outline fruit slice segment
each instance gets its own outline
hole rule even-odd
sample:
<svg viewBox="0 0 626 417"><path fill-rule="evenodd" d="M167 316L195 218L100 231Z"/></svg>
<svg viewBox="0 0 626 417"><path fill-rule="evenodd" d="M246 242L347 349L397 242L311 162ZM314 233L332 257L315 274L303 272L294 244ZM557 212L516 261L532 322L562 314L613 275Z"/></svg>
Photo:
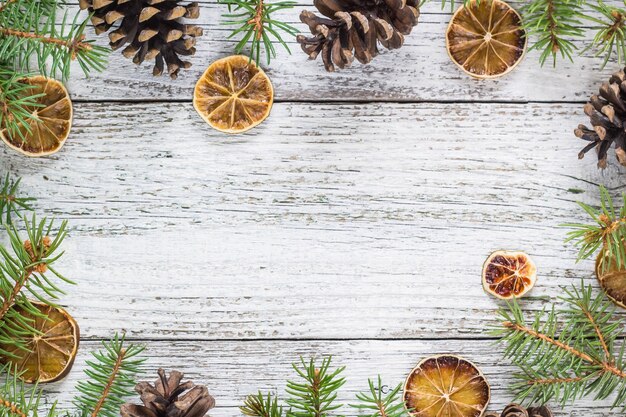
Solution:
<svg viewBox="0 0 626 417"><path fill-rule="evenodd" d="M269 79L262 69L251 63L247 57L241 56L231 56L212 63L196 84L193 101L195 109L206 122L217 130L228 133L240 133L246 131L259 124L269 115L273 101L273 88Z"/></svg>
<svg viewBox="0 0 626 417"><path fill-rule="evenodd" d="M505 74L512 70L521 60L526 48L527 39L520 15L506 3L500 0L471 0L468 4L459 8L452 18L448 27L446 35L447 49L451 58L463 71L477 78L494 78Z"/></svg>
<svg viewBox="0 0 626 417"><path fill-rule="evenodd" d="M43 156L55 153L63 146L70 132L73 112L68 92L59 81L41 76L33 76L22 81L32 87L24 90L23 95L29 95L42 94L35 100L40 106L27 108L35 117L28 120L28 130L25 125L20 128L20 134L11 135L5 126L0 126L0 137L10 147L28 156Z"/></svg>
<svg viewBox="0 0 626 417"><path fill-rule="evenodd" d="M40 383L51 382L61 379L68 373L72 366L78 349L79 339L79 329L75 320L63 309L49 306L38 302L31 302L39 311L42 315L34 316L17 306L17 311L25 318L32 321L32 327L38 330L39 334L30 336L22 342L27 346L27 350L20 349L14 346L2 346L4 350L9 352L13 356L4 358L4 361L12 363L18 372L22 372L20 378L29 383L39 382Z"/></svg>
<svg viewBox="0 0 626 417"><path fill-rule="evenodd" d="M529 256L523 252L513 251L496 251L490 255L484 263L482 275L482 281L484 290L498 298L503 299L509 299L515 297L521 297L532 289L536 281L536 266Z"/></svg>
<svg viewBox="0 0 626 417"><path fill-rule="evenodd" d="M490 388L481 372L469 361L453 355L441 355L427 358L420 362L407 377L404 388L404 399L406 406L414 416L423 417L480 417L484 412L490 399Z"/></svg>

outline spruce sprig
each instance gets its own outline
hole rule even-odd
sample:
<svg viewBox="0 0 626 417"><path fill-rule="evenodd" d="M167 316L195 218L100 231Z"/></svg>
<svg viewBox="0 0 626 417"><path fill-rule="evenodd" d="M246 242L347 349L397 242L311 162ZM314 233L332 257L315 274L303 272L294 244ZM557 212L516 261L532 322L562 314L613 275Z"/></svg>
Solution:
<svg viewBox="0 0 626 417"><path fill-rule="evenodd" d="M626 193L622 193L622 207L617 211L608 190L604 186L600 186L600 207L596 208L578 201L579 206L590 216L594 223L587 224L571 223L563 224L563 226L573 229L568 232L566 242L573 242L579 249L577 261L590 258L600 249L601 253L600 272L605 273L609 268L614 267L622 268L626 267L626 249L624 242L626 235Z"/></svg>
<svg viewBox="0 0 626 417"><path fill-rule="evenodd" d="M133 389L135 385L135 376L140 370L141 366L145 359L137 356L145 349L141 346L130 344L126 344L124 335L120 336L116 334L111 340L102 342L102 349L92 353L93 359L86 362L88 367L85 371L88 379L77 383L77 389L80 394L76 396L73 402L78 411L76 417L119 417L119 407L124 403L124 399L133 394Z"/></svg>
<svg viewBox="0 0 626 417"><path fill-rule="evenodd" d="M244 400L244 405L239 408L243 415L254 417L283 417L283 407L279 404L277 396L268 392L265 396L260 390L256 395L250 395Z"/></svg>
<svg viewBox="0 0 626 417"><path fill-rule="evenodd" d="M59 0L36 1L32 0L5 0L0 9L0 55L5 68L18 72L30 72L33 60L39 73L51 76L59 76L65 80L69 77L71 62L75 60L86 74L93 70L102 70L105 66L107 49L93 44L92 40L86 40L84 34L88 20L76 13L72 18L66 10L59 15L58 10L64 7Z"/></svg>
<svg viewBox="0 0 626 417"><path fill-rule="evenodd" d="M0 224L12 224L12 216L17 215L21 210L32 211L33 209L30 203L35 201L36 199L32 197L24 197L19 195L18 193L21 177L13 181L10 180L9 174L7 174L3 181L0 176Z"/></svg>
<svg viewBox="0 0 626 417"><path fill-rule="evenodd" d="M280 44L287 52L291 53L287 43L283 40L281 32L294 37L298 32L296 28L291 25L273 17L276 12L296 6L296 1L284 0L274 1L270 3L265 0L218 0L222 4L227 5L229 13L224 14L224 24L236 27L227 38L241 37L235 47L236 53L241 53L249 43L249 55L258 65L261 57L261 49L264 49L267 65L276 55L274 44Z"/></svg>
<svg viewBox="0 0 626 417"><path fill-rule="evenodd" d="M292 408L287 412L288 417L330 417L334 412L344 406L336 401L339 389L345 384L346 380L341 375L346 367L341 367L334 369L331 368L332 357L322 358L322 362L319 368L312 357L308 363L302 357L299 363L291 364L300 379L287 382L286 392L291 396L287 399L287 404Z"/></svg>
<svg viewBox="0 0 626 417"><path fill-rule="evenodd" d="M0 384L0 413L2 416L21 417L37 417L41 416L50 417L56 417L58 414L56 408L56 401L52 403L46 411L42 413L40 409L42 393L42 391L36 384L27 387L24 382L19 379L17 374L12 366L8 364L0 367L0 374L3 380Z"/></svg>
<svg viewBox="0 0 626 417"><path fill-rule="evenodd" d="M519 401L545 403L551 400L564 404L585 396L592 395L597 399L605 399L611 395L616 395L611 407L626 408L626 367L624 345L616 351L616 342L624 323L614 319L614 306L601 294L594 296L591 286L586 287L583 283L578 287L564 288L565 294L561 299L568 307L557 313L554 309L537 313L533 320L527 321L519 305L515 300L499 312L501 327L493 332L506 344L505 356L522 370L514 376L519 380L512 387Z"/></svg>
<svg viewBox="0 0 626 417"><path fill-rule="evenodd" d="M30 302L29 297L53 307L59 296L64 293L55 281L74 284L55 269L55 264L64 255L60 248L67 234L65 220L56 231L54 221L44 218L38 221L34 213L29 221L27 217L22 217L26 240L14 224L4 226L10 243L9 247L0 245L0 341L5 345L25 349L29 337L38 332L32 325L32 319L27 319L23 315L40 316L41 312ZM0 349L0 354L11 356L10 352Z"/></svg>
<svg viewBox="0 0 626 417"><path fill-rule="evenodd" d="M11 69L0 67L0 128L6 128L9 135L13 137L25 138L25 133L30 133L30 125L28 122L32 120L38 120L31 109L43 106L36 101L44 94L32 92L32 87L21 80L25 74L19 73Z"/></svg>
<svg viewBox="0 0 626 417"><path fill-rule="evenodd" d="M372 379L368 379L369 392L361 392L356 395L359 404L351 404L350 406L364 413L368 417L408 417L409 415L401 394L402 384L397 385L394 389L390 390L387 394L383 394L384 387L382 382L379 374L376 385Z"/></svg>

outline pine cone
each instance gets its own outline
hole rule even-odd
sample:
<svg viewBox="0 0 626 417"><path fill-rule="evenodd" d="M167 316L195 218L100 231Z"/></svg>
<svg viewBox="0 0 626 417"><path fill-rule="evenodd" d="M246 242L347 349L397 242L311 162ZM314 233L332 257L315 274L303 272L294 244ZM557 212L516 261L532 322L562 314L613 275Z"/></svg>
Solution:
<svg viewBox="0 0 626 417"><path fill-rule="evenodd" d="M311 33L315 36L309 37L298 35L297 40L310 59L315 59L321 51L323 61L327 71L334 71L336 66L342 69L351 65L355 57L361 64L367 64L379 53L378 42L387 49L398 49L404 44L404 35L408 35L418 22L419 12L419 0L314 0L314 5L324 17L319 17L308 11L303 11L300 16L301 21L309 26Z"/></svg>
<svg viewBox="0 0 626 417"><path fill-rule="evenodd" d="M123 404L120 410L122 417L203 417L215 405L215 401L205 386L195 386L193 382L189 381L181 383L184 374L173 370L168 378L162 368L158 372L159 377L153 385L147 382L141 382L135 387L144 405L137 405L129 403Z"/></svg>
<svg viewBox="0 0 626 417"><path fill-rule="evenodd" d="M190 68L191 62L180 60L179 55L187 56L195 54L195 38L202 35L202 29L198 26L180 23L182 18L196 19L199 15L199 7L197 1L184 6L179 4L181 0L79 0L80 9L86 9L93 14L91 19L97 34L105 32L116 26L109 34L111 49L116 50L128 44L121 54L128 58L132 58L135 64L140 64L146 59L155 59L153 75L162 75L164 68L164 62L167 67L167 71L172 79L176 79L181 68Z"/></svg>
<svg viewBox="0 0 626 417"><path fill-rule="evenodd" d="M484 417L553 417L553 414L547 406L533 407L526 408L520 405L512 403L505 407L501 414L493 413L486 414Z"/></svg>
<svg viewBox="0 0 626 417"><path fill-rule="evenodd" d="M626 166L626 133L625 129L626 115L626 75L624 69L612 75L608 83L603 83L599 90L599 95L592 95L589 101L584 108L584 112L590 117L591 129L581 124L575 131L576 136L589 142L578 155L580 160L591 148L596 148L598 159L598 168L605 168L607 164L607 152L614 142L616 155L620 164Z"/></svg>

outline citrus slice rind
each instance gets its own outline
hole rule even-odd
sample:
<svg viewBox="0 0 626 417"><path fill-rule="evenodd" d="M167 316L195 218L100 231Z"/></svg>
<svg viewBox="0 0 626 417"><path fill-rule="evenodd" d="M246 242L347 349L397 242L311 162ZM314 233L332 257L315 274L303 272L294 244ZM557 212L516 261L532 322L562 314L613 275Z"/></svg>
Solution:
<svg viewBox="0 0 626 417"><path fill-rule="evenodd" d="M15 307L21 315L30 321L32 326L40 332L23 341L29 350L21 349L13 345L9 346L2 346L3 350L9 352L11 356L4 357L2 361L10 363L14 366L21 379L28 383L42 383L53 382L65 377L72 367L78 348L80 336L78 324L65 310L37 302L30 302L34 307L38 309L41 314L37 316L30 314L19 307Z"/></svg>
<svg viewBox="0 0 626 417"><path fill-rule="evenodd" d="M490 388L481 371L469 361L453 355L439 355L424 359L413 369L406 379L403 396L405 404L411 415L418 417L481 417L485 411L490 399Z"/></svg>
<svg viewBox="0 0 626 417"><path fill-rule="evenodd" d="M73 111L72 104L67 91L61 82L42 76L34 76L21 80L32 87L25 90L24 94L32 95L41 94L35 101L41 106L27 108L36 117L28 120L28 130L24 125L19 129L21 134L10 135L5 127L0 126L0 138L11 148L27 156L38 157L54 154L62 148L71 130Z"/></svg>
<svg viewBox="0 0 626 417"><path fill-rule="evenodd" d="M500 299L510 299L516 297L522 297L533 288L537 278L537 271L536 266L532 260L526 253L518 251L496 251L491 254L484 263L482 273L482 282L484 290L488 293Z"/></svg>
<svg viewBox="0 0 626 417"><path fill-rule="evenodd" d="M242 133L256 126L268 117L273 103L273 88L269 79L262 69L250 61L248 57L236 55L221 59L212 63L200 78L195 86L193 102L194 107L200 116L212 127L222 132L229 133Z"/></svg>
<svg viewBox="0 0 626 417"><path fill-rule="evenodd" d="M609 258L605 258L601 252L596 259L595 268L595 272L600 285L607 296L612 302L622 308L626 308L626 270L617 268L615 262L612 258L609 268L602 268L604 262L607 262Z"/></svg>
<svg viewBox="0 0 626 417"><path fill-rule="evenodd" d="M505 75L518 65L525 53L527 44L527 35L522 26L522 18L511 6L500 0L471 0L468 4L460 7L453 16L449 24L446 34L446 47L451 60L465 72L473 77L483 79L499 77Z"/></svg>

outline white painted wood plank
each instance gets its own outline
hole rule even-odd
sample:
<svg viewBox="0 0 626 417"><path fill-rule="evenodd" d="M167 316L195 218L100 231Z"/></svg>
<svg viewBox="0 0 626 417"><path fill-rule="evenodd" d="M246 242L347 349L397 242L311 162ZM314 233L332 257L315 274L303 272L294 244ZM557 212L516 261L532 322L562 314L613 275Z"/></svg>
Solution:
<svg viewBox="0 0 626 417"><path fill-rule="evenodd" d="M379 372L385 383L392 385L403 382L406 376L419 360L427 356L440 353L459 354L470 360L482 369L491 386L492 398L490 409L500 411L513 397L509 387L513 381L512 374L517 370L501 359L502 346L494 345L492 341L477 341L471 342L455 340L443 341L414 341L254 341L245 342L239 341L198 342L178 341L148 341L146 354L149 358L143 378L151 381L156 379L156 368L175 369L183 371L187 377L198 383L206 384L216 400L217 407L209 413L213 417L230 417L242 415L236 408L247 394L268 390L279 392L282 396L286 379L294 377L290 364L298 360L300 354L306 358L323 355L333 355L336 365L345 365L347 382L338 399L344 403L352 402L357 392L367 389L367 378L375 378ZM98 345L94 342L83 343L78 360L69 376L61 382L46 386L50 398L61 398L60 407L68 407L76 381L81 378L87 351ZM609 409L610 401L594 402L590 399L583 399L563 409L553 404L555 417L606 417L623 415ZM346 407L341 410L349 417L357 416L353 409Z"/></svg>
<svg viewBox="0 0 626 417"><path fill-rule="evenodd" d="M278 57L266 68L276 88L276 99L284 101L321 100L345 101L358 100L421 101L515 100L520 101L585 101L613 71L619 68L616 63L610 63L605 70L599 70L603 59L594 57L593 50L576 59L574 63L562 61L554 69L550 62L543 67L538 64L538 53L532 50L520 65L510 74L499 80L477 81L466 76L450 61L445 48L445 31L451 15L448 9L442 12L437 1L425 6L420 22L401 49L393 51L385 51L368 66L362 66L357 63L350 69L330 74L326 73L320 61L310 63L293 38L287 40L293 55L280 51ZM167 77L152 77L152 65L148 63L139 68L118 52L112 52L109 69L87 80L79 75L68 84L73 97L82 100L191 100L195 83L208 65L214 60L232 54L236 40L227 38L230 30L221 23L221 15L225 7L212 2L202 4L199 22L206 34L198 40L197 53L191 60L194 66L174 82ZM304 9L313 10L313 6L308 3L284 12L280 17L306 33L306 26L299 22L299 12ZM104 35L97 40L99 44L105 45L108 38ZM586 42L575 42L582 51L587 46Z"/></svg>
<svg viewBox="0 0 626 417"><path fill-rule="evenodd" d="M581 144L571 130L583 117L581 105L517 104L377 104L363 105L277 104L269 120L247 135L227 137L205 126L188 103L154 104L77 104L73 133L64 150L52 158L26 159L4 148L0 155L0 167L24 178L23 189L32 191L47 214L70 220L71 229L62 271L80 283L63 301L83 324L83 335L103 338L114 328L125 328L133 337L154 338L189 337L209 340L228 338L413 338L484 337L498 304L482 292L479 275L484 258L495 249L520 249L529 252L539 266L539 280L526 305L535 311L560 294L559 287L586 279L594 284L591 261L575 265L575 249L562 243L566 231L557 227L561 223L585 219L575 200L597 203L597 182L624 189L623 171L613 165L604 173L596 170L592 155L581 162L575 157Z"/></svg>

